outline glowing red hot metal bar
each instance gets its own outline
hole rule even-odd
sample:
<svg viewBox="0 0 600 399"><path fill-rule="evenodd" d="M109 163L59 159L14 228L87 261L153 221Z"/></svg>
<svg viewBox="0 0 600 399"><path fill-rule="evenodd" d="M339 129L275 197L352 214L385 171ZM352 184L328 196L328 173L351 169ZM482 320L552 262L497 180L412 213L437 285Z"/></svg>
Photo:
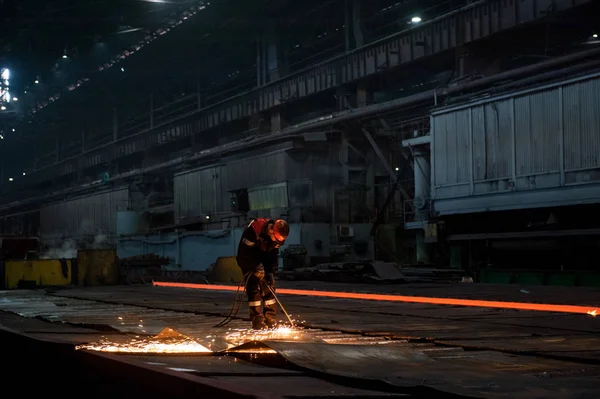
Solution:
<svg viewBox="0 0 600 399"><path fill-rule="evenodd" d="M336 298L366 300L401 302L457 306L495 308L536 311L583 314L596 315L598 311L592 307L571 305L544 304L513 302L494 301L448 298L407 296L383 294L355 293L348 292L305 290L281 288L277 290L277 294ZM198 289L220 291L236 291L238 286L198 284L169 282L153 282L154 286Z"/></svg>

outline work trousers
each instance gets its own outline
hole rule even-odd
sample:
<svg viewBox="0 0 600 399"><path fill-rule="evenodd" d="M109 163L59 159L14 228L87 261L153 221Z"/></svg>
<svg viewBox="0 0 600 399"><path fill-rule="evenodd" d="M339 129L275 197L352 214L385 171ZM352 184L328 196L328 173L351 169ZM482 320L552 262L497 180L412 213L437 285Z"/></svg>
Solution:
<svg viewBox="0 0 600 399"><path fill-rule="evenodd" d="M266 285L271 282L271 289L275 290L274 277L268 274L262 279L257 278L255 275L251 274L246 285L250 318L254 323L256 318L260 316L264 316L264 321L268 327L273 327L276 322L275 318L276 312L276 301L272 293ZM261 305L264 301L263 310L261 313Z"/></svg>

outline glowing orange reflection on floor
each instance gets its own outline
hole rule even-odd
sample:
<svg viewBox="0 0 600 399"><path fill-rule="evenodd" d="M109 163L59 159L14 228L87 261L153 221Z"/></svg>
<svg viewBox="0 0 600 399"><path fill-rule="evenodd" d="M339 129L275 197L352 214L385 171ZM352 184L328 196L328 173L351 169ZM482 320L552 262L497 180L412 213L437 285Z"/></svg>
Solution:
<svg viewBox="0 0 600 399"><path fill-rule="evenodd" d="M279 288L276 294L350 299L384 301L414 303L457 306L495 308L521 310L568 313L596 315L597 311L594 307L570 305L546 304L511 302L465 299L430 297L404 296L398 295L324 291L292 289ZM168 282L153 282L154 286L198 289L220 291L236 291L238 286L199 284Z"/></svg>

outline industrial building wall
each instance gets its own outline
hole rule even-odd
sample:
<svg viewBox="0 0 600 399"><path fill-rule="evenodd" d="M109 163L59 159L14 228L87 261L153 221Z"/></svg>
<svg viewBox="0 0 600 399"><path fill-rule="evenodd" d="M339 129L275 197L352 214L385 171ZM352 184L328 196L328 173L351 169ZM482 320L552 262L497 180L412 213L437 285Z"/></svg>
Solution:
<svg viewBox="0 0 600 399"><path fill-rule="evenodd" d="M480 102L438 111L432 115L432 196L435 202L435 210L442 214L447 214L600 202L600 74L587 76L510 95L494 97Z"/></svg>
<svg viewBox="0 0 600 399"><path fill-rule="evenodd" d="M290 144L263 150L259 154L247 153L231 159L225 159L222 163L188 171L175 175L174 182L175 220L179 222L201 218L207 215L224 214L231 210L230 196L232 192L244 189L248 191L250 210L250 217L265 216L276 217L287 212L308 211L330 216L332 189L341 183L339 163L335 169L339 149L337 145L331 144L318 151L307 149L294 149ZM292 216L296 221L301 218Z"/></svg>
<svg viewBox="0 0 600 399"><path fill-rule="evenodd" d="M40 238L46 243L51 243L65 239L74 239L97 236L103 236L103 241L114 242L116 231L116 211L126 210L129 202L129 188L122 188L94 194L44 206L40 210Z"/></svg>
<svg viewBox="0 0 600 399"><path fill-rule="evenodd" d="M175 175L174 180L174 213L176 222L201 217L204 215L213 215L227 210L229 206L229 197L226 188L227 169L225 165L213 165L204 168L188 171Z"/></svg>
<svg viewBox="0 0 600 399"><path fill-rule="evenodd" d="M170 270L205 271L220 257L235 256L243 228L238 228L204 231L176 232L169 233L159 236L118 237L117 250L117 255L121 258L153 253L170 259L170 265L165 269ZM339 244L335 236L335 227L328 224L299 224L291 223L290 228L290 235L281 249L280 254L291 245L302 245L306 248L308 256L328 258ZM354 239L368 242L368 249L365 254L352 256L359 259L373 259L373 244L369 237L371 224L352 224ZM321 245L316 245L319 240ZM280 268L282 263L280 258Z"/></svg>

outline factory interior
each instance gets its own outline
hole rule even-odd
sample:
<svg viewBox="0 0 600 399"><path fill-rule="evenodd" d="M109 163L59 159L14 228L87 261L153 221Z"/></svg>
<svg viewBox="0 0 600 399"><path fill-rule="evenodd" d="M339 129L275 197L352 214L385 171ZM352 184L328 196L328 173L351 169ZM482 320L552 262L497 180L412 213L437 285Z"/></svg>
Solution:
<svg viewBox="0 0 600 399"><path fill-rule="evenodd" d="M600 131L600 1L592 0L111 0L0 0L0 356L8 370L2 380L24 393L67 397L222 398L363 398L598 399L600 393ZM253 263L241 255L245 247L260 260ZM255 308L268 325L257 329Z"/></svg>

